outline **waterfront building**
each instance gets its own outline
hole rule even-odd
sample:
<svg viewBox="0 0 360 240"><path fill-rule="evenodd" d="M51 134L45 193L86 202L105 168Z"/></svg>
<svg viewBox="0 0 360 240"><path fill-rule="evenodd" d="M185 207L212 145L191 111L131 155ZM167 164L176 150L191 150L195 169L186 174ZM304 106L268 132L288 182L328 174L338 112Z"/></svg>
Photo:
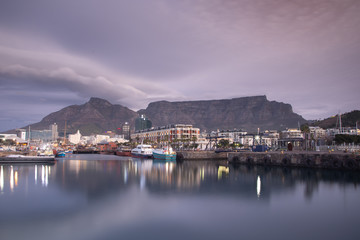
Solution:
<svg viewBox="0 0 360 240"><path fill-rule="evenodd" d="M33 141L47 142L51 142L52 140L52 131L50 130L31 130L30 132L30 140ZM29 137L29 136L27 136L27 141Z"/></svg>
<svg viewBox="0 0 360 240"><path fill-rule="evenodd" d="M291 128L293 129L287 129L282 131L280 135L280 138L278 142L280 148L286 148L290 145L289 144L296 149L302 149L304 140L304 134L300 131L302 130Z"/></svg>
<svg viewBox="0 0 360 240"><path fill-rule="evenodd" d="M240 143L241 139L248 133L246 131L234 129L235 130L223 130L215 132L212 132L211 136L212 135L216 135L219 139L217 140L223 139L228 140L230 144L234 142Z"/></svg>
<svg viewBox="0 0 360 240"><path fill-rule="evenodd" d="M68 141L71 143L75 144L79 144L81 140L82 135L81 134L79 130L78 129L77 133L73 134L69 134L68 137Z"/></svg>
<svg viewBox="0 0 360 240"><path fill-rule="evenodd" d="M278 147L278 142L280 135L276 130L267 130L261 134L261 145L266 145L271 148L275 148L274 149Z"/></svg>
<svg viewBox="0 0 360 240"><path fill-rule="evenodd" d="M146 118L146 116L142 114L143 115L139 115L141 116L135 119L135 131L145 130L146 129L150 129L152 126L152 122Z"/></svg>
<svg viewBox="0 0 360 240"><path fill-rule="evenodd" d="M27 133L25 129L16 129L17 137L23 139L21 140L26 140L27 138Z"/></svg>
<svg viewBox="0 0 360 240"><path fill-rule="evenodd" d="M112 142L125 143L130 141L126 139L125 140L124 135L113 135L115 136L111 136L108 140L108 142Z"/></svg>
<svg viewBox="0 0 360 240"><path fill-rule="evenodd" d="M200 128L195 128L191 125L183 124L176 124L174 125L170 125L154 128L137 131L131 135L131 139L133 139L139 142L148 141L160 143L170 142L177 141L195 141L199 138L200 132Z"/></svg>
<svg viewBox="0 0 360 240"><path fill-rule="evenodd" d="M125 139L130 140L130 126L128 122L125 122L122 126L122 136L123 134Z"/></svg>
<svg viewBox="0 0 360 240"><path fill-rule="evenodd" d="M53 142L57 141L58 137L58 126L55 122L53 125L52 123L49 127L49 128L51 131L51 139Z"/></svg>

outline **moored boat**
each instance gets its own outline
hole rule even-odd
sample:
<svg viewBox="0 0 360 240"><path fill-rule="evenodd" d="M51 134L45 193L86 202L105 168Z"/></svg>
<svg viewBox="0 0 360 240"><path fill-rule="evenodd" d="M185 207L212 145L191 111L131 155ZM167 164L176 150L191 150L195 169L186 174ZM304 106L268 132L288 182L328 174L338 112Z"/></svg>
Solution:
<svg viewBox="0 0 360 240"><path fill-rule="evenodd" d="M176 160L176 152L170 147L165 147L161 149L155 149L153 152L153 158L159 160Z"/></svg>
<svg viewBox="0 0 360 240"><path fill-rule="evenodd" d="M55 157L67 157L65 156L73 153L73 151L71 150L59 150L61 151L54 150Z"/></svg>
<svg viewBox="0 0 360 240"><path fill-rule="evenodd" d="M125 146L122 146L118 148L117 149L115 153L115 154L119 156L131 156L131 150L130 148Z"/></svg>
<svg viewBox="0 0 360 240"><path fill-rule="evenodd" d="M151 158L153 154L153 149L151 145L140 144L135 148L131 150L131 155L135 157L147 158Z"/></svg>

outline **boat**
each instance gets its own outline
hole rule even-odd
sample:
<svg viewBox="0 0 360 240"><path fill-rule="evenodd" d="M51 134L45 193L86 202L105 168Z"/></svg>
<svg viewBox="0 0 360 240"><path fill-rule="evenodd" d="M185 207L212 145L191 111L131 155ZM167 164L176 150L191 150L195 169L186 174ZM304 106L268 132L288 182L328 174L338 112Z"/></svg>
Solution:
<svg viewBox="0 0 360 240"><path fill-rule="evenodd" d="M131 156L131 149L129 147L123 146L121 146L116 150L115 154L119 156Z"/></svg>
<svg viewBox="0 0 360 240"><path fill-rule="evenodd" d="M153 158L157 160L176 160L176 152L170 147L166 147L159 149L155 149L153 152Z"/></svg>
<svg viewBox="0 0 360 240"><path fill-rule="evenodd" d="M59 150L61 151L54 150L55 157L66 157L68 155L73 153L73 151L71 150Z"/></svg>
<svg viewBox="0 0 360 240"><path fill-rule="evenodd" d="M141 144L139 145L137 145L137 147L131 150L131 155L135 157L147 158L151 158L153 154L153 150L154 150L151 145Z"/></svg>

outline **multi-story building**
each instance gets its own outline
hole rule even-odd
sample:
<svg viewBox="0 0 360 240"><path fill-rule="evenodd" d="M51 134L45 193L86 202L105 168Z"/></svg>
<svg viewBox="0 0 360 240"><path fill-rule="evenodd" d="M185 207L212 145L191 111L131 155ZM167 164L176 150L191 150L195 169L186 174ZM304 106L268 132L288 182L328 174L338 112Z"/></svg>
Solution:
<svg viewBox="0 0 360 240"><path fill-rule="evenodd" d="M23 140L27 140L27 131L24 129L16 129L17 135L17 137L21 138Z"/></svg>
<svg viewBox="0 0 360 240"><path fill-rule="evenodd" d="M277 148L278 144L279 136L281 135L275 130L267 130L261 134L261 144L263 145L267 145L269 147L273 148Z"/></svg>
<svg viewBox="0 0 360 240"><path fill-rule="evenodd" d="M123 134L125 139L130 140L130 126L128 122L125 122L122 126L122 136Z"/></svg>
<svg viewBox="0 0 360 240"><path fill-rule="evenodd" d="M52 141L52 131L50 130L31 130L30 132L30 136L27 136L27 140L29 137L31 141L35 141L50 142Z"/></svg>
<svg viewBox="0 0 360 240"><path fill-rule="evenodd" d="M289 144L296 149L301 149L303 146L304 139L304 134L298 129L288 129L281 132L279 141L278 141L280 149L281 148L288 148L289 146Z"/></svg>
<svg viewBox="0 0 360 240"><path fill-rule="evenodd" d="M69 142L75 144L79 144L81 140L82 135L81 134L79 130L78 129L77 133L73 134L69 134L68 137Z"/></svg>
<svg viewBox="0 0 360 240"><path fill-rule="evenodd" d="M146 140L148 141L160 143L165 142L170 142L176 140L184 140L195 141L199 138L200 132L200 128L195 128L191 125L181 124L176 124L174 125L170 125L154 128L138 131L131 135L131 139L141 142Z"/></svg>
<svg viewBox="0 0 360 240"><path fill-rule="evenodd" d="M146 116L142 114L143 115L139 115L141 116L135 119L135 131L145 130L146 129L150 129L152 126L152 122L146 118Z"/></svg>
<svg viewBox="0 0 360 240"><path fill-rule="evenodd" d="M58 127L56 123L52 124L51 124L49 128L51 131L51 139L52 141L56 141L58 138Z"/></svg>

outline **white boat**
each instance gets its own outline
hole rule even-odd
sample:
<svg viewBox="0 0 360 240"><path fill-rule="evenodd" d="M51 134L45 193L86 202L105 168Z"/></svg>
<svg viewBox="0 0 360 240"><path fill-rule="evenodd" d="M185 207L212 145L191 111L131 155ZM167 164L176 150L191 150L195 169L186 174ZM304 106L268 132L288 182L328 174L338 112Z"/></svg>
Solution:
<svg viewBox="0 0 360 240"><path fill-rule="evenodd" d="M136 157L149 158L151 158L153 154L153 150L154 150L151 145L140 144L135 148L131 150L131 154Z"/></svg>
<svg viewBox="0 0 360 240"><path fill-rule="evenodd" d="M166 147L159 149L155 149L153 152L153 158L159 160L176 160L176 152L170 147Z"/></svg>

